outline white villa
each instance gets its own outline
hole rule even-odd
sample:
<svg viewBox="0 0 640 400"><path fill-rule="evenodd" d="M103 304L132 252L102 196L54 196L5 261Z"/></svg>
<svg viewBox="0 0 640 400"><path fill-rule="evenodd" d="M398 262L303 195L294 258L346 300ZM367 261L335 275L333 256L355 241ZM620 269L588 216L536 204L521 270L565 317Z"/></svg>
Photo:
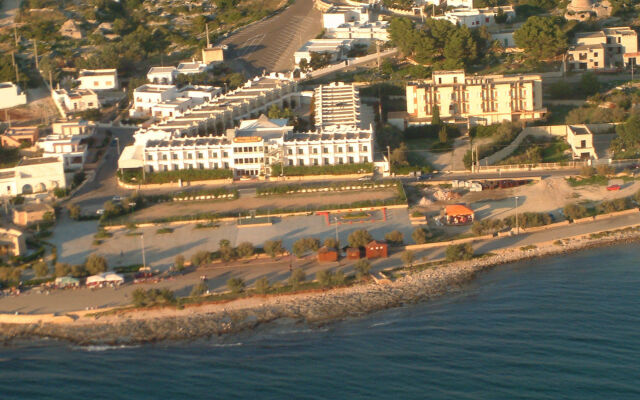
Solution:
<svg viewBox="0 0 640 400"><path fill-rule="evenodd" d="M19 87L11 82L2 82L0 85L0 109L6 109L21 105L27 104L27 98L26 93L21 91Z"/></svg>
<svg viewBox="0 0 640 400"><path fill-rule="evenodd" d="M63 164L62 160L57 157L45 157L41 158L22 159L17 166L10 168L0 169L0 195L13 196L49 191L59 187L62 188L66 187L66 181Z"/></svg>
<svg viewBox="0 0 640 400"><path fill-rule="evenodd" d="M102 90L111 90L119 88L119 84L116 69L100 69L98 70L80 70L78 80L80 82L79 89Z"/></svg>

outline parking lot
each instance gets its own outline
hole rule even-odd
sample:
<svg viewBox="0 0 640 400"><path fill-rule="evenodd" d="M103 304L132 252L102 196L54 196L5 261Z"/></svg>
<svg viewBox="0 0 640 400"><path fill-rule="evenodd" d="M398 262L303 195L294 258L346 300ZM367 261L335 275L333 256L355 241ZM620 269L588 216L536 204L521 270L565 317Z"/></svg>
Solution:
<svg viewBox="0 0 640 400"><path fill-rule="evenodd" d="M235 70L242 70L248 75L261 74L264 70L268 71L283 72L292 70L293 64L293 54L303 44L317 35L322 31L321 12L313 8L313 0L295 0L297 1L282 12L266 20L258 22L240 30L222 41L223 45L229 46L229 58Z"/></svg>

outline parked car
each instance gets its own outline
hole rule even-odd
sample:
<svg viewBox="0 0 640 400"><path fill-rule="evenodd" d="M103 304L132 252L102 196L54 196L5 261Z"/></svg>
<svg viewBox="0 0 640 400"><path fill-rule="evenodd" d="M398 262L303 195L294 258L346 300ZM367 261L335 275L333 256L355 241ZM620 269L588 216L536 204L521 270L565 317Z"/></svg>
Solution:
<svg viewBox="0 0 640 400"><path fill-rule="evenodd" d="M104 209L98 209L96 212L97 215L103 215L105 211Z"/></svg>
<svg viewBox="0 0 640 400"><path fill-rule="evenodd" d="M607 190L610 191L617 191L621 189L621 186L619 184L615 184L613 185L607 186Z"/></svg>
<svg viewBox="0 0 640 400"><path fill-rule="evenodd" d="M112 201L117 202L123 201L124 199L123 197L119 196L115 195L117 196L113 196Z"/></svg>

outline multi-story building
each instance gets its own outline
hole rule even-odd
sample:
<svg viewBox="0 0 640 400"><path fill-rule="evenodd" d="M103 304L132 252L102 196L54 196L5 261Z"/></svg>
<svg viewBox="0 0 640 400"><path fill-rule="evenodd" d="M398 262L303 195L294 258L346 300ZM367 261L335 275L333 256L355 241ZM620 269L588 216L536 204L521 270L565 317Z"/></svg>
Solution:
<svg viewBox="0 0 640 400"><path fill-rule="evenodd" d="M432 79L414 83L409 83L406 88L407 110L409 117L409 124L421 124L430 123L436 106L441 119L448 122L467 122L472 125L498 123L503 121L534 120L544 117L546 110L542 105L542 78L538 75L527 75L505 76L501 75L467 76L463 70L455 71L437 71L433 73Z"/></svg>
<svg viewBox="0 0 640 400"><path fill-rule="evenodd" d="M332 29L347 23L357 22L363 24L373 21L373 16L368 7L360 6L347 6L342 5L338 6L333 6L323 13L323 28L326 30Z"/></svg>
<svg viewBox="0 0 640 400"><path fill-rule="evenodd" d="M61 136L66 137L77 135L86 135L87 137L93 135L95 132L96 127L94 124L87 121L79 120L81 121L65 122L52 123L52 130L53 134Z"/></svg>
<svg viewBox="0 0 640 400"><path fill-rule="evenodd" d="M23 127L11 127L6 130L0 137L0 145L3 147L21 147L25 143L31 146L38 140L39 134L39 130L37 126L25 126Z"/></svg>
<svg viewBox="0 0 640 400"><path fill-rule="evenodd" d="M347 164L373 162L373 129L365 130L351 126L333 126L322 131L298 133L294 132L292 126L287 125L287 120L271 120L262 115L257 119L243 121L239 127L227 130L223 136L192 137L178 137L168 134L163 137L156 134L136 137L136 144L127 148L119 162L121 168L132 166L143 166L147 172L189 169L232 169L235 176L247 176L270 175L272 164L281 163L287 166L305 166Z"/></svg>
<svg viewBox="0 0 640 400"><path fill-rule="evenodd" d="M26 93L22 91L19 87L11 82L2 82L0 85L0 109L4 109L11 108L16 106L23 105L27 103L27 98Z"/></svg>
<svg viewBox="0 0 640 400"><path fill-rule="evenodd" d="M632 29L628 27L614 27L610 28L605 28L601 31L576 33L575 44L568 49L566 62L568 70L588 70L609 69L623 66L629 63L629 59L635 60L635 55L638 51L638 44L637 33Z"/></svg>
<svg viewBox="0 0 640 400"><path fill-rule="evenodd" d="M172 85L145 84L139 87L134 90L134 103L129 112L131 117L142 117L150 115L160 119L164 119L181 115L196 105L202 104L210 101L221 93L221 88L210 86L186 86L180 89Z"/></svg>
<svg viewBox="0 0 640 400"><path fill-rule="evenodd" d="M104 90L109 90L118 89L119 85L116 69L99 69L97 70L80 70L78 80L80 82L79 89Z"/></svg>
<svg viewBox="0 0 640 400"><path fill-rule="evenodd" d="M306 43L294 53L294 63L298 66L303 59L310 63L312 53L323 54L329 54L329 62L335 62L343 59L349 50L352 48L354 40L352 39L312 39Z"/></svg>
<svg viewBox="0 0 640 400"><path fill-rule="evenodd" d="M88 146L84 140L89 136L79 135L69 136L49 135L37 141L37 147L43 150L43 157L56 157L62 159L65 171L69 171L81 169L86 161L88 150Z"/></svg>
<svg viewBox="0 0 640 400"><path fill-rule="evenodd" d="M357 126L360 122L360 101L358 89L352 84L346 84L341 82L335 83L335 82L328 85L320 85L314 91L314 111L315 124L318 129L324 129L330 126Z"/></svg>

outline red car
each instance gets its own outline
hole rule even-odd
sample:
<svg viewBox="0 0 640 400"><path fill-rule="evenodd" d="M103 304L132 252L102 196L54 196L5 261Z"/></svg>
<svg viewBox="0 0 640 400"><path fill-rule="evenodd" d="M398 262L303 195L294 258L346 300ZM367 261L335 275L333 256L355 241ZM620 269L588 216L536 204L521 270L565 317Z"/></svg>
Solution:
<svg viewBox="0 0 640 400"><path fill-rule="evenodd" d="M607 185L607 190L610 191L617 191L621 189L621 186L617 184L612 185L608 186Z"/></svg>

